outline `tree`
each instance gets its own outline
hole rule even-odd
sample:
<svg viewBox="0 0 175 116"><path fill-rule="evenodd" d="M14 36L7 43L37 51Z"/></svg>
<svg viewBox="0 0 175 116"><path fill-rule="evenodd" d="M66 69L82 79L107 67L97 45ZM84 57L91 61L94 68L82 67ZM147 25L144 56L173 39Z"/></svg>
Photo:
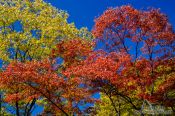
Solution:
<svg viewBox="0 0 175 116"><path fill-rule="evenodd" d="M98 51L93 53L90 56L78 66L71 67L66 70L63 74L64 74L68 77L72 76L84 78L86 83L93 87L96 92L98 91L102 93L102 97L103 95L106 97L110 100L112 107L114 107L114 111L110 111L112 112L110 113L115 112L114 115L119 115L123 114L123 112L119 112L118 107L115 102L119 98L123 99L124 100L120 103L124 102L124 104L126 104L130 107L134 108L136 110L140 110L141 102L142 104L141 100L137 100L135 96L136 92L132 90L137 88L132 83L132 82L129 83L130 80L124 77L122 73L123 69L123 67L127 66L130 62L130 58L129 55L125 54L118 54L114 52L108 53L107 53L103 51ZM102 98L102 104L105 104Z"/></svg>
<svg viewBox="0 0 175 116"><path fill-rule="evenodd" d="M175 96L174 92L175 70L174 64L175 48L175 35L171 26L166 16L156 9L151 9L147 11L143 11L137 10L130 6L123 6L106 10L102 15L95 20L95 25L92 31L93 36L86 28L77 29L72 22L70 25L67 21L68 15L65 11L59 10L42 0L2 0L0 3L0 34L0 57L4 63L0 73L0 87L1 91L0 100L0 113L3 114L10 108L15 110L15 114L18 116L22 115L27 116L31 115L33 110L37 105L41 105L44 109L41 115L81 115L90 113L99 115L103 112L110 115L144 115L144 105L147 104L151 106L162 106L175 112ZM102 41L106 49L93 51L95 45L93 35L97 41ZM81 105L86 105L86 103L95 103L95 106L82 110ZM95 93L101 93L101 97L100 102L91 96ZM61 62L56 61L59 59Z"/></svg>
<svg viewBox="0 0 175 116"><path fill-rule="evenodd" d="M90 93L86 87L80 87L81 81L79 78L68 78L61 74L60 70L65 69L67 65L71 65L70 62L76 60L77 64L79 61L79 57L85 57L87 53L91 51L93 47L93 43L91 44L93 38L92 34L88 32L87 28L82 28L79 30L75 27L73 23L68 23L67 21L68 15L65 11L59 10L47 3L42 0L33 0L35 1L27 0L2 0L0 3L0 17L2 17L0 20L0 57L4 64L2 68L2 72L0 74L2 97L1 101L6 103L8 105L3 105L6 109L9 108L16 110L16 115L25 115L27 116L31 114L36 105L43 105L46 116L48 112L54 115L73 115L74 113L79 114L83 113L79 110L80 103L88 102L92 102L92 98L90 98ZM56 59L59 57L62 57L64 61L59 68L55 65L57 65ZM64 53L58 53L59 45L64 48ZM75 49L75 52L76 57L72 58L73 49ZM79 44L82 49L80 50L75 48ZM53 55L52 51L58 50ZM67 43L62 45L62 42ZM44 103L39 103L40 100ZM84 45L87 48L83 48ZM85 90L88 93L84 93Z"/></svg>
<svg viewBox="0 0 175 116"><path fill-rule="evenodd" d="M123 99L119 96L113 96L111 97L106 95L102 93L101 94L101 102L95 104L95 107L97 114L95 115L100 116L101 116L105 114L105 115L110 116L116 115L116 111L117 111L119 115L125 116L132 115L138 115L132 108L130 105L124 102L125 100Z"/></svg>
<svg viewBox="0 0 175 116"><path fill-rule="evenodd" d="M22 61L30 59L39 59L48 57L49 54L50 56L51 51L56 45L58 43L62 40L66 39L70 39L78 37L87 39L91 39L90 35L87 29L83 28L79 30L75 27L73 23L69 24L67 22L68 15L65 11L59 10L41 0L34 0L33 2L29 0L24 0L20 1L16 0L10 1L12 0L4 0L6 1L1 1L0 10L1 10L0 14L2 18L0 21L0 25L2 29L0 34L1 48L1 57L4 61L9 60L9 55L11 59L15 59L15 56ZM12 48L13 54L13 56L11 52L11 50Z"/></svg>
<svg viewBox="0 0 175 116"><path fill-rule="evenodd" d="M174 60L175 36L172 27L168 21L167 17L158 10L156 9L151 9L147 11L143 11L137 10L130 6L122 6L115 8L110 8L107 10L99 17L95 21L95 25L92 32L97 39L97 41L102 41L106 47L104 50L108 52L102 54L97 51L96 55L91 55L80 65L76 67L72 67L66 72L69 76L73 75L86 78L88 80L90 80L93 85L99 89L99 91L108 96L114 97L119 96L124 99L125 102L130 104L131 107L136 111L140 112L141 115L144 115L143 109L143 105L146 101L156 105L163 105L166 107L170 107L174 108L174 91L173 89L174 83L172 74L174 74L174 70L173 66ZM172 96L170 97L165 97L164 95ZM117 111L116 109L116 114L120 115ZM112 104L113 99L110 99ZM162 99L164 103L160 102ZM169 65L165 65L167 62ZM115 106L113 105L113 106L115 110Z"/></svg>
<svg viewBox="0 0 175 116"><path fill-rule="evenodd" d="M48 111L55 114L60 113L68 115L70 115L73 113L81 114L81 112L78 106L80 102L90 102L93 100L90 93L87 88L79 87L80 83L81 85L81 80L78 78L62 78L62 77L57 75L57 74L53 69L49 61L44 61L40 62L36 61L25 62L27 63L14 62L10 63L4 72L1 73L1 87L5 93L5 101L12 104L18 105L17 108L19 108L18 112L15 114L19 115L23 113L25 115L29 115L32 109L32 105L34 105L37 99L44 99L47 103L46 107L48 106L50 110ZM30 103L32 99L32 103L30 105ZM17 104L20 103L20 106Z"/></svg>

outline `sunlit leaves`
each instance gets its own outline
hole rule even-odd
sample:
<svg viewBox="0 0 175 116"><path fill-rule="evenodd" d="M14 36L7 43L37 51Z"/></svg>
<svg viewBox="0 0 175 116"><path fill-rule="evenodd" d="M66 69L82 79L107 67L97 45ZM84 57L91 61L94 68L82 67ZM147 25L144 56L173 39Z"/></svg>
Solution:
<svg viewBox="0 0 175 116"><path fill-rule="evenodd" d="M78 110L79 108L80 107L76 105L78 105L80 101L92 102L93 100L90 93L89 94L88 88L86 89L82 87L79 87L82 81L78 78L67 78L59 77L53 69L49 62L49 61L46 60L41 62L34 61L23 63L17 62L13 62L9 65L8 66L5 71L4 71L0 74L1 78L1 88L5 93L5 101L11 103L22 102L26 103L35 98L36 99L40 99L44 98L53 109L52 108L52 113L61 112L60 109L65 110L65 112L73 112L82 113Z"/></svg>
<svg viewBox="0 0 175 116"><path fill-rule="evenodd" d="M4 41L0 43L1 47L2 56L3 56L5 51L6 56L5 56L1 58L5 61L9 59L8 56L7 49L12 48L14 48L16 53L22 56L23 56L25 52L25 59L40 59L45 58L51 53L51 49L58 43L62 40L69 38L71 39L73 38L80 37L88 40L88 39L92 40L92 35L88 31L87 29L83 29L79 30L75 27L73 23L68 24L67 21L68 15L65 11L59 10L41 0L37 0L33 1L23 0L21 1L15 0L13 1L2 1L0 4L0 9L1 7L0 13L1 17L4 17L0 20L1 28L0 37L0 41ZM21 23L21 28L19 33L19 28L15 28L15 26L19 27L19 24L15 25L17 21ZM34 33L34 31L36 31L39 33Z"/></svg>
<svg viewBox="0 0 175 116"><path fill-rule="evenodd" d="M142 114L142 106L145 100L147 100L154 104L163 104L166 106L170 107L174 106L174 92L173 88L174 84L174 67L173 69L174 61L174 38L175 36L171 25L168 21L167 17L158 10L156 9L151 9L147 11L143 11L135 9L130 6L123 6L115 8L110 8L104 12L101 16L96 19L94 28L92 32L97 39L98 40L103 42L106 49L109 53L101 52L98 51L88 56L86 60L79 65L75 67L70 67L64 74L71 77L72 75L77 76L84 78L89 81L94 88L98 88L99 91L103 93L112 97L117 95L124 99L125 103L129 103L134 110Z"/></svg>
<svg viewBox="0 0 175 116"><path fill-rule="evenodd" d="M64 114L68 114L72 115L74 113L80 114L82 113L79 108L79 102L93 102L93 99L91 97L91 93L88 88L80 87L80 84L82 84L82 80L78 77L72 78L68 78L63 75L57 73L53 65L58 65L54 62L57 57L61 57L64 61L63 65L64 69L68 66L77 64L85 58L93 49L94 43L92 34L85 28L77 29L73 23L68 23L67 21L68 15L65 11L58 9L47 3L42 0L1 0L0 5L0 58L7 64L3 66L3 70L0 74L1 78L1 85L0 85L4 99L3 100L12 106L15 106L16 110L16 115L29 115L36 101L37 100L43 100L47 104L42 104L44 108L44 112L49 110L55 115ZM64 50L60 52L63 47ZM44 59L51 59L49 60L42 60Z"/></svg>
<svg viewBox="0 0 175 116"><path fill-rule="evenodd" d="M52 50L52 54L51 54L53 58L56 57L60 57L64 59L64 66L66 67L72 65L78 65L76 64L83 60L84 60L87 55L92 52L94 45L94 43L90 40L83 39L79 38L74 38L76 39L70 39L62 41L56 45L56 48ZM84 36L86 35L82 35L80 36Z"/></svg>
<svg viewBox="0 0 175 116"><path fill-rule="evenodd" d="M20 113L31 105L36 103L44 108L43 115L82 115L85 111L80 110L80 106L89 103L93 103L96 101L91 95L97 92L101 92L101 102L97 102L98 106L93 109L97 115L103 115L104 113L108 115L127 115L136 112L143 116L142 108L146 100L151 104L162 105L173 110L175 102L175 96L174 92L175 82L175 69L174 64L175 36L171 25L166 16L156 9L152 9L145 11L138 10L128 5L115 8L110 8L95 20L95 25L92 31L93 35L85 28L77 29L73 23L67 23L68 14L64 11L57 9L42 0L1 0L0 5L0 36L0 58L6 62L0 73L0 88L2 92L4 102L16 107L16 112L20 108ZM106 48L102 50L93 51L95 45L94 37L98 40L103 42ZM57 63L57 59L62 59L61 63Z"/></svg>

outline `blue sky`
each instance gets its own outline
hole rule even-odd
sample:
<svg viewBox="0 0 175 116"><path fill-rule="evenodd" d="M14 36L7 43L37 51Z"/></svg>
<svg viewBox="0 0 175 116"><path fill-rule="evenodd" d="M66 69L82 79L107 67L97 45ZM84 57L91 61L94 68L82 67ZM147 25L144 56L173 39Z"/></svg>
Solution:
<svg viewBox="0 0 175 116"><path fill-rule="evenodd" d="M68 20L70 22L74 22L76 26L76 27L80 28L84 26L91 30L94 24L94 18L100 16L103 12L105 10L110 7L114 7L123 5L127 5L129 4L138 9L145 9L150 7L159 8L160 8L163 13L167 14L171 23L172 23L173 27L175 27L175 14L174 16L175 10L175 0L44 0L50 3L59 9L66 10L70 16Z"/></svg>

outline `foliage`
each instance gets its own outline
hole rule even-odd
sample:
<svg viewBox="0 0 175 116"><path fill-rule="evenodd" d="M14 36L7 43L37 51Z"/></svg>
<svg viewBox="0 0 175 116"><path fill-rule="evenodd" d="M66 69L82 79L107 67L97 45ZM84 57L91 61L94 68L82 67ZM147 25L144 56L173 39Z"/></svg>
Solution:
<svg viewBox="0 0 175 116"><path fill-rule="evenodd" d="M95 105L95 106L97 113L96 115L99 116L103 116L105 114L107 116L111 116L116 115L116 111L117 111L119 115L125 116L132 115L137 115L132 109L130 105L125 103L123 99L118 96L118 97L113 96L113 97L110 98L109 96L105 95L102 93L101 94L101 102L96 104ZM115 105L115 107L112 106Z"/></svg>
<svg viewBox="0 0 175 116"><path fill-rule="evenodd" d="M19 59L24 60L31 58L37 59L46 58L51 53L51 49L54 48L57 43L62 40L69 38L69 39L77 37L82 37L86 39L91 39L92 37L90 33L89 32L88 33L86 28L83 28L79 30L75 27L73 23L69 24L67 22L68 15L65 11L59 10L41 0L29 1L31 0L24 0L20 1L16 0L10 1L12 0L4 0L6 1L1 1L0 10L0 17L2 17L0 21L0 27L2 28L0 32L1 59L5 60L3 61L9 60L9 57L11 53L9 53L9 49L13 49Z"/></svg>
<svg viewBox="0 0 175 116"><path fill-rule="evenodd" d="M3 98L1 99L7 106L6 111L8 107L16 111L15 115L22 115L26 116L31 115L32 112L37 105L42 105L44 108L43 114L46 115L50 113L54 115L73 115L74 113L79 114L83 112L79 108L81 103L92 102L91 93L88 89L84 87L80 87L81 82L80 78L68 78L61 74L60 70L65 69L67 65L72 65L71 62L76 60L76 63L81 62L78 60L86 56L88 53L92 51L93 45L92 41L93 37L91 33L85 28L77 29L73 23L68 23L67 21L68 15L65 11L59 10L47 3L42 0L12 0L2 0L0 3L0 23L0 57L3 61L5 63L2 68L2 72L0 73L0 77L1 82L0 89L1 89ZM57 67L56 59L60 57L64 59L64 62L61 67ZM64 52L59 53L59 46L64 47ZM53 55L53 51L55 51ZM85 93L83 92L88 91Z"/></svg>
<svg viewBox="0 0 175 116"><path fill-rule="evenodd" d="M73 75L76 76L83 77L87 80L102 93L110 97L111 104L112 102L112 98L114 97L120 96L125 104L129 104L132 109L140 115L144 115L143 106L145 103L147 101L153 105L163 105L168 108L172 108L174 110L174 67L174 52L175 44L174 38L175 36L172 27L168 21L167 17L158 10L156 9L151 9L147 11L141 11L137 10L130 6L123 6L115 8L110 8L104 12L101 16L96 19L94 28L92 32L97 39L97 41L102 41L106 47L105 51L108 53L98 51L91 55L77 67L72 67L65 73L69 76ZM116 109L115 114L120 115ZM113 104L114 109L117 107Z"/></svg>
<svg viewBox="0 0 175 116"><path fill-rule="evenodd" d="M84 89L82 86L80 89L79 85L81 84L81 80L78 78L63 78L58 76L56 72L53 70L51 65L49 61L45 61L39 62L35 61L31 61L31 62L22 63L18 62L13 62L9 64L5 71L1 73L1 88L3 88L5 99L6 102L14 104L19 103L25 103L24 106L32 100L40 99L45 98L49 106L52 110L52 111L56 113L65 112L72 112L81 113L79 110L78 104L82 101L91 102L91 95L87 90L89 89ZM24 108L19 108L22 109Z"/></svg>
<svg viewBox="0 0 175 116"><path fill-rule="evenodd" d="M96 19L94 27L92 31L93 35L85 28L78 29L71 23L67 23L68 14L64 11L57 9L42 0L1 0L0 5L0 57L4 62L3 66L0 73L0 88L1 92L0 99L0 114L15 115L20 116L22 115L27 116L32 115L32 111L39 105L44 108L42 115L94 115L138 115L145 115L144 109L145 105L150 106L161 106L175 113L175 65L175 35L166 15L155 9L150 9L146 11L137 10L130 6L123 6L115 8L110 8L104 12L101 16ZM101 50L93 50L95 46L99 41L103 42L105 49ZM101 93L100 101L93 98L93 93ZM82 110L82 108L88 103L96 104ZM15 113L9 114L8 108L15 110ZM56 60L62 59L61 63ZM95 36L96 41L93 40Z"/></svg>

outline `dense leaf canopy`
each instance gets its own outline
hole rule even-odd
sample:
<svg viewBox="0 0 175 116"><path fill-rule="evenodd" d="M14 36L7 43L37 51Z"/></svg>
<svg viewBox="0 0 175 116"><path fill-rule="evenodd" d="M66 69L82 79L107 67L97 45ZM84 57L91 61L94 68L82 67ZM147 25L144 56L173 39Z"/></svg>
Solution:
<svg viewBox="0 0 175 116"><path fill-rule="evenodd" d="M68 14L64 11L56 8L47 3L42 0L0 0L0 58L4 63L1 69L0 76L0 115L4 115L31 116L36 107L43 109L40 115L56 115L60 116L87 115L107 116L116 115L120 116L137 115L149 115L149 113L161 114L165 115L168 113L172 116L175 112L175 35L172 27L168 20L167 16L156 9L151 9L144 11L138 10L130 6L124 6L107 9L102 15L95 19L95 24L91 34L86 27L77 29L73 23L67 23ZM103 42L104 49L98 50L94 49L98 42ZM100 94L100 98L96 100L95 94Z"/></svg>

